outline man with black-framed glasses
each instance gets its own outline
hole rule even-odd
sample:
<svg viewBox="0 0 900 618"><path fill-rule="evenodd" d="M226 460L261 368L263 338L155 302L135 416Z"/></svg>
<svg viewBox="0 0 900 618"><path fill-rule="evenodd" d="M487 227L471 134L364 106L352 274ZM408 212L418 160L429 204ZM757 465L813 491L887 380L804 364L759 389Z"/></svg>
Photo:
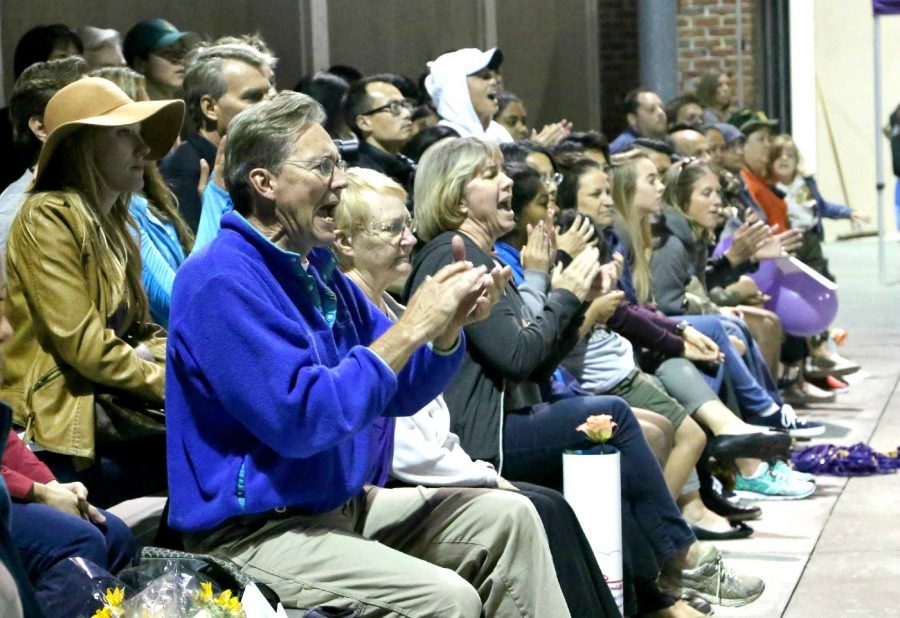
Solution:
<svg viewBox="0 0 900 618"><path fill-rule="evenodd" d="M344 110L346 122L359 138L359 146L355 166L376 170L390 177L411 192L412 173L415 168L414 163L399 152L413 135L412 115L413 105L405 99L400 90L388 81L388 75L373 75L353 84L346 95Z"/></svg>

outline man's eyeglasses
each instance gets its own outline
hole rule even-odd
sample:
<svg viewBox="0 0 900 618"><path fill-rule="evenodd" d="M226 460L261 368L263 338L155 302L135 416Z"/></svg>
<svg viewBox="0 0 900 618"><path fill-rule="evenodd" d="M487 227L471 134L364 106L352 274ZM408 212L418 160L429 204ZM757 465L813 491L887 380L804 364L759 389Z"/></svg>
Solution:
<svg viewBox="0 0 900 618"><path fill-rule="evenodd" d="M366 226L367 230L375 234L383 235L394 240L401 235L405 229L409 229L410 233L415 234L417 230L417 224L414 218L408 218L404 219L398 219L392 222L370 223Z"/></svg>
<svg viewBox="0 0 900 618"><path fill-rule="evenodd" d="M554 187L557 187L563 182L564 178L563 174L557 172L551 175L543 176L541 178L542 182L546 188L550 189Z"/></svg>
<svg viewBox="0 0 900 618"><path fill-rule="evenodd" d="M386 110L390 112L391 115L398 116L405 110L409 112L413 112L414 106L411 102L405 100L399 101L395 100L387 104L360 114L364 116L378 113Z"/></svg>
<svg viewBox="0 0 900 618"><path fill-rule="evenodd" d="M328 157L324 157L320 160L316 161L297 161L287 160L282 163L291 165L310 172L314 171L327 178L331 178L334 173L335 169L339 169L344 173L347 168L347 163L342 159L336 160ZM302 163L316 163L311 168L299 164Z"/></svg>

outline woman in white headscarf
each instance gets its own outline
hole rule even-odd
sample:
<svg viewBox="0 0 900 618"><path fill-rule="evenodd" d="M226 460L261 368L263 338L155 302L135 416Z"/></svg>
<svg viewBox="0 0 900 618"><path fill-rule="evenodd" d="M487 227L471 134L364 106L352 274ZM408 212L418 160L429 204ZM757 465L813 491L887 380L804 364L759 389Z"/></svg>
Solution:
<svg viewBox="0 0 900 618"><path fill-rule="evenodd" d="M499 144L514 141L506 128L492 119L498 110L497 96L500 90L499 68L503 60L503 54L497 47L483 52L475 48L466 48L444 54L428 64L430 72L425 81L426 88L434 103L441 118L440 124L455 129L461 137L477 137L495 144Z"/></svg>

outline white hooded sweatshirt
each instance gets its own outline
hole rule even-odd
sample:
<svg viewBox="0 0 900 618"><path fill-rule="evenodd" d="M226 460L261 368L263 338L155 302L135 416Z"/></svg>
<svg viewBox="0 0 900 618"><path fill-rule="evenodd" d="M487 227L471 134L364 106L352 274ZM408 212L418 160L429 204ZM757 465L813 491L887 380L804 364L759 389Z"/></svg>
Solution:
<svg viewBox="0 0 900 618"><path fill-rule="evenodd" d="M503 126L492 120L486 131L474 110L468 90L467 77L489 66L495 55L500 52L496 47L484 52L474 48L466 48L442 55L428 64L431 71L425 81L426 88L434 103L441 118L440 125L447 126L457 131L461 137L476 137L495 144L513 142L513 138Z"/></svg>

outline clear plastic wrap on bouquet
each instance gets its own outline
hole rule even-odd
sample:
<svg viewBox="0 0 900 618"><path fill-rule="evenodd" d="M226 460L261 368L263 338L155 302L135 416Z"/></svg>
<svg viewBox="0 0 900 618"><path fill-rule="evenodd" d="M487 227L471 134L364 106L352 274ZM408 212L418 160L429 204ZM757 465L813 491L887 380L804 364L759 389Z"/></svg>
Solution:
<svg viewBox="0 0 900 618"><path fill-rule="evenodd" d="M218 581L213 581L207 571L209 566L204 560L197 558L143 560L139 565L125 570L120 574L122 580L131 584L127 589L108 589L104 597L104 607L94 614L94 618L245 618L245 613L239 599L240 589L223 588Z"/></svg>

